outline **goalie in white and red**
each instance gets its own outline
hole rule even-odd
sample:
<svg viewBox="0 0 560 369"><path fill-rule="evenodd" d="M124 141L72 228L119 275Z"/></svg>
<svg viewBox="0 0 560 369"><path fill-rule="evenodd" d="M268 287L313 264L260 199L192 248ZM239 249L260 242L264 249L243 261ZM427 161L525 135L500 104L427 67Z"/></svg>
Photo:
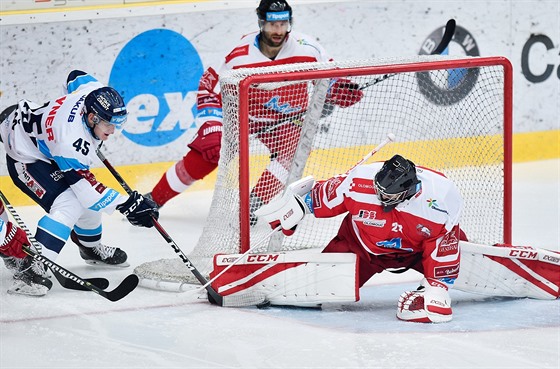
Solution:
<svg viewBox="0 0 560 369"><path fill-rule="evenodd" d="M399 299L397 317L402 320L418 322L446 322L452 319L451 301L448 290L459 274L460 255L458 243L461 236L459 220L463 204L462 197L454 184L441 173L425 168L417 168L411 161L396 155L384 163L380 162L359 166L347 174L316 182L309 193L286 193L282 198L256 211L274 227L280 225L284 233L289 235L295 231L298 224L307 212L319 218L332 217L347 213L336 235L324 249L322 253L352 253L358 255L358 286L362 286L374 275L388 269L413 269L423 274L424 278L418 290L404 292Z"/></svg>

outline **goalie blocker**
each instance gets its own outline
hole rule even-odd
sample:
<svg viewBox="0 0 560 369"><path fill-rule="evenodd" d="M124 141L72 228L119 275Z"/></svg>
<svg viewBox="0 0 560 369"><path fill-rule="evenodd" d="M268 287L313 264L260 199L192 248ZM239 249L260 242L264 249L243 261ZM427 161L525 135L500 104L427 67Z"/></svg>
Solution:
<svg viewBox="0 0 560 369"><path fill-rule="evenodd" d="M264 293L272 305L286 306L317 307L324 303L354 302L359 300L359 290L357 281L358 269L356 255L347 253L336 253L324 254L292 252L292 253L251 254L213 282L212 287L223 296L249 293ZM537 248L505 245L489 246L460 241L461 259L459 276L454 284L453 289L483 295L543 299L557 299L560 295L560 253ZM427 318L423 306L405 301L406 294L421 296L428 285L425 280L417 291L408 291L402 294L398 305L399 309L406 307L407 316L415 316L414 321L434 321ZM241 254L215 255L212 278L238 259ZM398 315L403 316L402 310Z"/></svg>

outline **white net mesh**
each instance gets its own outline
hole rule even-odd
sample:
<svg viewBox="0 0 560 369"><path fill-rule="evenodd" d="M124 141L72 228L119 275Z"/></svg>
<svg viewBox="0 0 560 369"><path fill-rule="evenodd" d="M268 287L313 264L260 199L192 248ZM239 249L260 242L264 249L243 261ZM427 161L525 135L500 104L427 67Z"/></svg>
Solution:
<svg viewBox="0 0 560 369"><path fill-rule="evenodd" d="M252 245L260 241L271 231L268 225L258 222L247 228L242 228L240 214L249 214L250 202L240 204L240 186L245 186L251 193L251 203L261 205L281 194L286 184L309 174L316 179L325 179L347 170L392 132L398 139L376 154L372 160L385 160L398 153L412 160L417 166L426 166L443 172L456 183L466 202L461 226L472 241L483 243L503 242L506 222L504 180L507 167L504 140L512 130L506 127L504 84L506 71L498 61L492 65L481 66L478 58L469 58L469 69L463 63L466 59L437 56L418 56L413 58L321 63L304 63L272 67L234 70L220 79L224 109L224 130L217 182L208 219L197 245L189 257L205 276L212 269L212 257L218 253L235 253L246 250L251 244L241 242L241 229L249 229L247 237ZM259 250L289 250L324 247L336 233L342 218L318 219L307 216L292 237L274 237ZM363 90L363 97L357 104L344 108L324 103L326 89L332 81L321 74L318 80L313 73L319 71L339 72L349 70L347 79L362 86L374 83ZM141 278L192 281L190 273L179 259L165 263L165 270L158 271L161 261L140 265L135 271ZM248 153L240 152L240 143L244 138L240 136L240 103L248 102ZM251 85L247 94L240 94L241 82L251 75L265 75L273 82L259 81ZM248 162L248 184L244 181L240 164ZM406 68L419 63L431 69L418 72ZM388 66L374 71L369 67ZM449 62L462 67L451 68Z"/></svg>

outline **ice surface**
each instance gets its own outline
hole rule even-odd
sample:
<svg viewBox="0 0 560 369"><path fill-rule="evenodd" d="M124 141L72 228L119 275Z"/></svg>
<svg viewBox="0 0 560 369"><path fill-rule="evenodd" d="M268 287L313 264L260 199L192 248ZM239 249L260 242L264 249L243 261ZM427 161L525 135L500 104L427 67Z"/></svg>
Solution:
<svg viewBox="0 0 560 369"><path fill-rule="evenodd" d="M402 291L415 287L420 277L414 272L376 276L361 291L361 301L353 304L333 304L317 310L271 308L264 310L253 308L234 309L212 306L193 292L171 293L138 288L121 301L112 303L92 293L62 289L57 283L45 298L35 298L7 295L5 291L11 283L11 274L0 265L0 368L336 368L560 368L560 301L484 297L451 290L454 303L454 321L445 324L431 325L402 322L395 319L396 301ZM560 250L559 218L560 160L514 165L514 243ZM176 257L174 252L155 230L133 228L118 213L104 219L104 242L124 248L128 252L131 267L126 269L100 269L85 265L70 242L56 261L82 277L105 277L111 280L111 290L139 264L151 260ZM162 209L160 222L186 254L193 247L202 229L210 199L210 193L194 192L182 195ZM19 207L18 211L33 230L42 211L37 207Z"/></svg>

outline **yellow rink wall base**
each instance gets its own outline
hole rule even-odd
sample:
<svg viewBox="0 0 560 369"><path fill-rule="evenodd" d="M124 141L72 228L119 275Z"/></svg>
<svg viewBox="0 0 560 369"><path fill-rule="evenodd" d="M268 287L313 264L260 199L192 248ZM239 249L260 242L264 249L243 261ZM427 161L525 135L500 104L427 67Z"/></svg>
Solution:
<svg viewBox="0 0 560 369"><path fill-rule="evenodd" d="M519 133L513 135L513 162L516 163L554 159L560 158L560 130ZM172 166L175 162L159 162L161 163L141 164L115 167L129 185L141 193L149 192L166 171ZM31 205L35 203L21 192L18 188L14 186L9 176L0 176L0 189L14 206ZM92 170L98 181L123 193L125 192L106 168L93 168ZM203 180L196 182L188 191L207 190L214 188L216 178L216 170ZM440 145L451 150L457 144L456 140L450 140L429 142L432 145ZM404 156L413 157L413 153L403 145L402 150L398 147L399 143L391 144L395 146L393 152L398 152ZM372 147L368 147L358 151L363 154L356 156L356 161ZM333 173L343 172L349 168L332 168ZM433 163L421 163L426 166L437 166L437 157ZM468 155L465 162L456 163L457 167L468 164ZM487 137L489 141L500 139L495 137ZM461 147L465 149L465 142L463 138ZM321 152L319 151L316 160L320 160ZM381 154L377 159L385 160Z"/></svg>

